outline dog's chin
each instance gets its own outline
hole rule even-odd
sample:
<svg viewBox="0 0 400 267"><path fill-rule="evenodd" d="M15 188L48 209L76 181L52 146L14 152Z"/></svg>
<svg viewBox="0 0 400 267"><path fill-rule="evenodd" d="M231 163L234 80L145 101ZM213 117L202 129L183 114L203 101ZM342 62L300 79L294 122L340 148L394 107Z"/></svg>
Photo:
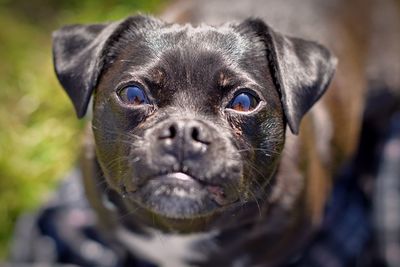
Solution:
<svg viewBox="0 0 400 267"><path fill-rule="evenodd" d="M172 173L156 177L150 180L135 191L128 194L129 199L139 205L148 210L159 217L172 220L181 220L190 219L190 220L208 217L236 201L232 199L228 201L222 188L216 185L207 184L183 173Z"/></svg>

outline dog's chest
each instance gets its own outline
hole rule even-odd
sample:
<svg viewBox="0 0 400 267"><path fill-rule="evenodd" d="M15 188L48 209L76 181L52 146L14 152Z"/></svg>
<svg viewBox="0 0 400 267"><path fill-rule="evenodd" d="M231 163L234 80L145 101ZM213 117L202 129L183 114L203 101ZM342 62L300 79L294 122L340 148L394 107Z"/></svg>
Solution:
<svg viewBox="0 0 400 267"><path fill-rule="evenodd" d="M133 254L143 260L156 264L157 266L170 267L190 266L190 262L201 262L206 260L208 252L213 250L217 250L218 247L213 238L219 233L213 232L190 234L185 235L179 234L166 234L160 231L152 229L149 229L149 235L145 236L135 234L122 227L116 231L116 235L119 241Z"/></svg>

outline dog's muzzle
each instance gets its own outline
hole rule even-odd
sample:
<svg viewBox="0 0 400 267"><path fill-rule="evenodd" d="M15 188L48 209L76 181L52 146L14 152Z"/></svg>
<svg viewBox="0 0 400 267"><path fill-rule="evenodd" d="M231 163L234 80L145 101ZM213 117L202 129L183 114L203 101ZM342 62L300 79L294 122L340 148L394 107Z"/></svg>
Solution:
<svg viewBox="0 0 400 267"><path fill-rule="evenodd" d="M138 149L144 158L138 164L135 169L136 175L140 178L133 181L135 189L127 194L134 201L162 216L177 218L187 218L209 214L234 202L239 199L239 185L242 168L237 151L228 138L224 138L222 133L217 131L210 123L199 120L187 119L169 119L156 125L145 133L144 137L147 142L146 149ZM133 153L138 153L136 148Z"/></svg>

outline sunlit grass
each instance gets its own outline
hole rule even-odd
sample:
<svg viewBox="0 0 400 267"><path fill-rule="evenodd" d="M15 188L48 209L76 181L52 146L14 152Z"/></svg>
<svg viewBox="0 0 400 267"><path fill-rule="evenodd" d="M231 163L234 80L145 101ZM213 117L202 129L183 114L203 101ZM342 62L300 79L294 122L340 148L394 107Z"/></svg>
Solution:
<svg viewBox="0 0 400 267"><path fill-rule="evenodd" d="M19 214L24 211L34 209L45 200L56 183L76 162L80 145L81 133L85 123L76 119L72 106L57 81L53 71L51 56L51 31L66 23L84 23L120 19L139 10L147 12L161 10L165 4L158 0L144 1L121 1L117 4L111 4L111 1L59 1L59 7L54 0L50 6L45 6L47 0L25 1L9 1L1 0L0 5L0 62L0 258L5 256L14 224ZM30 5L44 5L37 13L29 14ZM30 12L36 12L33 8Z"/></svg>

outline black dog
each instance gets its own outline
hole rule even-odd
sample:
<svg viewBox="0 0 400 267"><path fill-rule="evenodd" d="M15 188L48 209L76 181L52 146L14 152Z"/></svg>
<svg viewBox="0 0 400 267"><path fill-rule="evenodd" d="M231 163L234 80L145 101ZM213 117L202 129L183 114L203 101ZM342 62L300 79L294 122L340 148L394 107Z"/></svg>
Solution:
<svg viewBox="0 0 400 267"><path fill-rule="evenodd" d="M287 204L287 195L277 193L276 184L287 176L294 180L300 170L290 166L291 155L282 155L285 143L286 125L297 135L302 117L324 93L334 73L336 59L327 49L316 43L283 35L273 30L260 19L251 19L218 27L169 24L147 16L134 16L119 22L107 24L67 26L54 33L54 59L57 76L74 104L78 117L85 115L90 98L94 93L92 125L95 145L87 144L85 183L89 199L97 211L111 238L137 257L162 266L179 266L187 264L214 266L249 266L275 264L297 251L309 237L311 218L301 210L302 186L293 195L293 204Z"/></svg>

